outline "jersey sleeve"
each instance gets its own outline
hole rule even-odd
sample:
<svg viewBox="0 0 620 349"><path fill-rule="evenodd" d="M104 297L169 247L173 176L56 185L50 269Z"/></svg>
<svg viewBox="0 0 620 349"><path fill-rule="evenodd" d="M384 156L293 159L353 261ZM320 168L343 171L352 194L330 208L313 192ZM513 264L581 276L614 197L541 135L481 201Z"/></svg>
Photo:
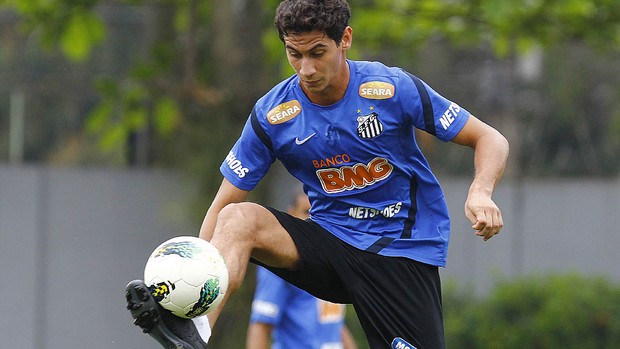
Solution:
<svg viewBox="0 0 620 349"><path fill-rule="evenodd" d="M252 303L250 319L251 322L259 322L274 325L278 324L283 315L284 307L287 301L290 288L286 282L268 270L259 266L257 269L257 283L254 298Z"/></svg>
<svg viewBox="0 0 620 349"><path fill-rule="evenodd" d="M246 123L239 138L227 155L220 167L221 174L235 186L243 190L252 190L265 175L271 165L275 160L275 155L270 147L268 138L257 120L254 110L246 122Z"/></svg>
<svg viewBox="0 0 620 349"><path fill-rule="evenodd" d="M412 118L412 121L416 128L423 130L446 142L451 140L458 134L465 124L470 115L468 111L439 94L423 81L414 75L403 71L404 75L401 80L401 87L403 109L404 113Z"/></svg>

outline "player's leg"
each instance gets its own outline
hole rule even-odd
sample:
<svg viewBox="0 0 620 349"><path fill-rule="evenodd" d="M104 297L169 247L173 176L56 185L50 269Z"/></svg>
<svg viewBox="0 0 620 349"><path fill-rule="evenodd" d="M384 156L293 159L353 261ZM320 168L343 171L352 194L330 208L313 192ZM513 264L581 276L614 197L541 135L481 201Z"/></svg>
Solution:
<svg viewBox="0 0 620 349"><path fill-rule="evenodd" d="M335 260L346 259L347 251L343 251L343 247L357 250L336 237L324 229L317 223L300 219L287 213L268 208L292 238L297 249L298 261L293 267L276 267L266 264L259 260L253 258L252 262L265 267L283 279L319 298L337 303L350 303L345 285L334 267L338 262L332 260L332 256Z"/></svg>
<svg viewBox="0 0 620 349"><path fill-rule="evenodd" d="M412 347L419 349L439 349L444 348L440 279L437 267L400 257L387 257L354 248L323 229L315 223L292 221L291 217L274 213L290 233L298 247L300 262L295 271L268 268L287 281L321 298L340 303L353 303L368 340L371 348Z"/></svg>
<svg viewBox="0 0 620 349"><path fill-rule="evenodd" d="M268 267L273 272L287 281L309 292L317 297L339 303L353 303L371 348L401 348L414 347L418 349L440 349L445 347L443 329L440 280L437 267L400 257L387 257L354 248L323 229L318 224L296 221L280 213L275 212L282 225L286 227L298 247L298 251L301 256L299 266L293 271Z"/></svg>
<svg viewBox="0 0 620 349"><path fill-rule="evenodd" d="M286 230L268 209L255 203L243 202L244 203L230 204L223 208L219 214L213 236L210 242L218 249L225 259L229 274L229 283L225 297L219 307L215 309L208 314L209 321L213 327L229 297L238 290L244 280L249 260L253 258L265 264L276 267L289 269L295 267L299 259L298 251L292 238Z"/></svg>
<svg viewBox="0 0 620 349"><path fill-rule="evenodd" d="M251 203L230 204L220 211L211 243L223 254L229 273L229 284L225 297L218 307L208 314L209 321L203 316L190 320L178 318L162 308L155 300L146 286L142 281L136 280L129 283L126 289L127 307L130 311L137 325L166 348L191 349L205 349L210 332L227 300L240 286L245 275L250 257L284 268L294 267L299 257L296 247L291 237L269 210L259 205Z"/></svg>
<svg viewBox="0 0 620 349"><path fill-rule="evenodd" d="M170 312L159 305L153 296L148 286L142 280L133 280L126 287L126 295L127 307L134 319L134 324L147 333L164 347L172 349L207 349L206 343L210 334L210 328L203 321L203 319L183 319L174 315Z"/></svg>
<svg viewBox="0 0 620 349"><path fill-rule="evenodd" d="M445 347L442 314L441 289L438 268L405 258L389 257L366 253L357 262L364 266L358 270L352 270L350 274L357 273L364 276L361 283L353 284L350 291L354 306L371 348L388 347L401 343L401 347L406 348L408 344L418 349L440 349ZM375 295L381 295L380 300Z"/></svg>

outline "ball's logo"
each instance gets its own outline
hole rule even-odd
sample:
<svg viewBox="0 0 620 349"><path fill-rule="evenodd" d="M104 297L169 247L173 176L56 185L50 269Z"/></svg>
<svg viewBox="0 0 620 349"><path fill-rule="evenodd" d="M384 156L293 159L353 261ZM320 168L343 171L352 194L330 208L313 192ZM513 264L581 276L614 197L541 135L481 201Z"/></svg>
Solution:
<svg viewBox="0 0 620 349"><path fill-rule="evenodd" d="M189 312L185 314L188 317L192 318L200 315L206 312L210 307L213 302L217 299L219 295L221 290L220 286L220 282L218 278L211 278L206 281L200 293L200 299L197 301Z"/></svg>
<svg viewBox="0 0 620 349"><path fill-rule="evenodd" d="M192 258L197 254L202 252L202 248L191 242L185 241L181 242L172 242L164 245L156 251L153 257L155 258L168 255L176 254L183 258Z"/></svg>
<svg viewBox="0 0 620 349"><path fill-rule="evenodd" d="M174 284L168 285L168 284L164 282L160 282L149 287L149 290L154 299L158 302L159 302L165 298L170 294L172 288L173 290L174 288Z"/></svg>

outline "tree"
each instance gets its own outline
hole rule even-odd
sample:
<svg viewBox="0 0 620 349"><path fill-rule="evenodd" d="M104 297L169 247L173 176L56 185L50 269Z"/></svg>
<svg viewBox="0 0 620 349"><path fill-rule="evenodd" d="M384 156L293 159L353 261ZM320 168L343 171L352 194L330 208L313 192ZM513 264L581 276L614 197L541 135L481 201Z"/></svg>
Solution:
<svg viewBox="0 0 620 349"><path fill-rule="evenodd" d="M113 2L98 0L65 0L50 2L3 0L2 4L17 10L26 33L36 33L43 47L56 47L69 59L80 64L94 60L106 46L106 35L114 30L112 19L106 18L106 9L114 7L147 9L155 14L149 25L149 32L133 67L125 73L104 76L95 83L100 101L90 111L85 129L98 138L103 151L118 154L114 157L119 163L180 165L177 153L193 154L192 149L202 150L201 144L222 154L236 135L254 100L284 74L292 73L283 60L281 45L271 25L273 11L280 1L186 1L174 0L163 2L140 0ZM519 78L517 67L526 55L538 49L557 50L564 44L581 43L605 52L616 52L620 42L620 3L613 0L521 1L480 0L430 1L351 0L356 42L352 55L358 58L378 58L408 68L425 47L440 45L456 55L470 55L470 65L484 60L494 78L480 84L490 84L491 99L483 102L495 102L492 117L507 130L517 130L513 138L513 158L521 158L521 168L537 160L546 165L548 159L532 159L514 153L524 147L545 146L554 166L561 166L560 153L555 154L551 145L523 140L523 146L516 144L524 134L538 133L528 127L541 128L545 124L532 122L541 118L529 118L530 110L517 110L515 101L523 89L541 88ZM563 142L598 152L602 146L605 154L613 154L619 145L600 145L590 140L602 138L593 129L606 129L605 141L617 139L618 115L594 126L578 115L579 122L572 123L567 138L577 137L578 142ZM571 163L584 164L587 173L616 173L620 163L601 172L598 165L610 161L592 160L583 154L593 153L569 147ZM514 122L517 115L523 115L520 122ZM192 156L192 162L205 155ZM214 167L214 160L203 166ZM620 93L612 87L611 94ZM567 168L568 173L579 174Z"/></svg>
<svg viewBox="0 0 620 349"><path fill-rule="evenodd" d="M510 139L513 163L508 170L514 174L611 175L620 171L620 163L615 155L619 150L618 116L620 89L620 77L613 61L617 61L620 47L620 4L616 1L515 1L480 0L472 1L359 1L355 18L356 39L369 40L360 46L374 52L389 52L388 59L404 67L412 66L416 54L428 43L448 43L453 66L467 59L466 69L475 70L478 66L479 76L467 75L467 79L477 79L480 85L476 96L467 95L460 91L452 92L470 102L483 98L477 109L495 125L499 125ZM460 173L470 162L468 157L449 155L458 152L454 149L440 148L438 160L447 159L443 164L450 173ZM578 69L561 55L570 57L583 64L592 65L591 69ZM587 63L572 53L589 51ZM591 74L598 66L605 72L593 80ZM468 86L467 81L460 81L456 86ZM532 72L532 65L542 65ZM600 113L587 113L595 109ZM580 70L585 75L578 78Z"/></svg>

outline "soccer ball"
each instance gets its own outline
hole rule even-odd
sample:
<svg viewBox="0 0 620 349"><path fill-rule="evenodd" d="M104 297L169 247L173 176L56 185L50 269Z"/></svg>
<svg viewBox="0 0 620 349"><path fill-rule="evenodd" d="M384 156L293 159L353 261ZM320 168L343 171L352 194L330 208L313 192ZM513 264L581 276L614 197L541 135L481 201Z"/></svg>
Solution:
<svg viewBox="0 0 620 349"><path fill-rule="evenodd" d="M162 307L171 311L174 315L184 318L191 318L208 313L220 304L226 292L228 284L228 272L223 257L215 247L205 240L190 236L183 236L170 239L161 244L153 251L148 260L144 272L144 280L156 300L160 303Z"/></svg>

